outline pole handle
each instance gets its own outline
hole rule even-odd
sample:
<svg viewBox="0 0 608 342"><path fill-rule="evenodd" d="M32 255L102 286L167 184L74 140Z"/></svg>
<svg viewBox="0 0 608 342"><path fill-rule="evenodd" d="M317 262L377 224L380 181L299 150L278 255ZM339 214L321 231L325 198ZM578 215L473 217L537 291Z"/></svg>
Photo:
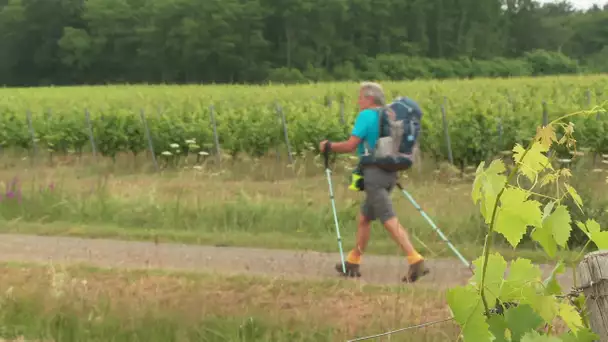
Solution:
<svg viewBox="0 0 608 342"><path fill-rule="evenodd" d="M329 155L331 148L331 141L330 143L329 139L325 145L325 148L323 152L325 169L329 169Z"/></svg>

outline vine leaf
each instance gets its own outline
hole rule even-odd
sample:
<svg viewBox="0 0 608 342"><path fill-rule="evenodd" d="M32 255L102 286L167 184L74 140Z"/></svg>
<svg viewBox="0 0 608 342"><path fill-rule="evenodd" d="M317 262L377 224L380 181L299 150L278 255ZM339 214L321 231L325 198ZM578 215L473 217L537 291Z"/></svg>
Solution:
<svg viewBox="0 0 608 342"><path fill-rule="evenodd" d="M542 246L545 251L551 258L555 257L557 250L557 244L554 238L553 233L551 226L546 224L546 220L551 216L551 212L555 204L555 201L550 201L552 202L547 203L543 211L543 216L542 225L534 229L531 234L531 238Z"/></svg>
<svg viewBox="0 0 608 342"><path fill-rule="evenodd" d="M542 177L541 182L541 187L554 182L558 180L559 177L558 174L554 173L549 173Z"/></svg>
<svg viewBox="0 0 608 342"><path fill-rule="evenodd" d="M599 340L600 337L588 328L581 328L575 333L571 331L565 333L560 336L563 342L593 342Z"/></svg>
<svg viewBox="0 0 608 342"><path fill-rule="evenodd" d="M543 294L541 279L542 273L538 265L533 265L529 259L519 258L511 264L508 276L503 285L501 293L501 300L505 302L510 301L519 302L521 305L528 304L545 322L550 323L558 313L557 299L553 296Z"/></svg>
<svg viewBox="0 0 608 342"><path fill-rule="evenodd" d="M485 162L482 161L479 165L476 171L476 176L472 190L472 197L474 204L480 203L480 210L485 219L485 223L488 224L491 222L491 218L498 194L506 184L506 176L503 174L506 170L504 163L498 159L492 162L487 169L484 170Z"/></svg>
<svg viewBox="0 0 608 342"><path fill-rule="evenodd" d="M535 331L531 331L531 332L526 333L520 342L561 342L563 341L559 338L554 336L542 335Z"/></svg>
<svg viewBox="0 0 608 342"><path fill-rule="evenodd" d="M535 142L525 155L526 150L519 144L517 143L513 149L513 154L514 162L520 164L519 172L525 176L531 181L534 181L538 173L546 168L554 170L548 159L543 153L549 149L537 142Z"/></svg>
<svg viewBox="0 0 608 342"><path fill-rule="evenodd" d="M543 228L552 232L554 238L556 243L563 248L565 248L567 242L570 237L571 229L572 229L571 222L571 217L566 206L562 205L558 205L555 209L543 222Z"/></svg>
<svg viewBox="0 0 608 342"><path fill-rule="evenodd" d="M489 330L489 326L485 319L483 304L481 299L478 295L477 290L471 285L460 286L450 289L447 294L447 300L453 316L461 327L461 333L465 342L489 342L493 340L493 336Z"/></svg>
<svg viewBox="0 0 608 342"><path fill-rule="evenodd" d="M488 318L489 330L494 336L493 342L511 342L512 340L511 336L511 332L508 328L504 315L493 315Z"/></svg>
<svg viewBox="0 0 608 342"><path fill-rule="evenodd" d="M543 224L546 219L551 213L552 212L556 202L555 200L553 201L551 201L546 204L544 209L543 210Z"/></svg>
<svg viewBox="0 0 608 342"><path fill-rule="evenodd" d="M560 302L559 305L559 315L570 329L572 331L576 333L579 329L583 327L582 318L581 320L580 314L576 311L575 307L570 304L566 302Z"/></svg>
<svg viewBox="0 0 608 342"><path fill-rule="evenodd" d="M542 273L540 269L537 265L533 265L529 259L519 258L511 263L509 273L504 282L501 292L501 299L504 301L519 301L523 299L523 296L520 289L525 286L529 287L531 283L540 282Z"/></svg>
<svg viewBox="0 0 608 342"><path fill-rule="evenodd" d="M484 286L486 291L484 291L485 296L488 303L494 303L500 295L501 288L503 284L505 272L507 267L507 263L500 253L495 253L488 256L488 262L486 276ZM481 279L484 259L482 255L474 261L475 270L479 270L479 272L475 272L474 277L476 284L481 284Z"/></svg>
<svg viewBox="0 0 608 342"><path fill-rule="evenodd" d="M501 233L514 248L518 245L526 231L528 226L532 226L537 227L542 226L542 213L540 209L540 202L533 200L526 200L529 195L526 191L519 188L507 188L503 193L501 199L501 204L496 222L495 232Z"/></svg>
<svg viewBox="0 0 608 342"><path fill-rule="evenodd" d="M559 313L559 308L557 300L555 296L539 294L536 289L536 286L522 287L523 298L520 304L528 304L544 319L546 323L550 324L553 320Z"/></svg>
<svg viewBox="0 0 608 342"><path fill-rule="evenodd" d="M579 228L595 243L598 249L608 249L608 231L603 231L602 233L599 223L592 219L588 219L585 223L578 221L576 223Z"/></svg>
<svg viewBox="0 0 608 342"><path fill-rule="evenodd" d="M578 193L573 187L568 184L564 184L565 187L567 191L570 195L581 212L583 212L582 205L583 207L583 203L582 199Z"/></svg>
<svg viewBox="0 0 608 342"><path fill-rule="evenodd" d="M512 341L519 341L526 333L534 330L543 323L543 319L528 305L522 305L508 309L505 314L506 323L512 335Z"/></svg>
<svg viewBox="0 0 608 342"><path fill-rule="evenodd" d="M555 129L553 125L546 125L548 126L540 127L542 126L537 127L537 133L535 138L536 142L537 140L543 148L549 149L553 142L557 142L557 137L555 131Z"/></svg>
<svg viewBox="0 0 608 342"><path fill-rule="evenodd" d="M558 274L561 274L565 272L565 267L564 262L560 260L554 268L547 279L544 282L545 294L550 295L556 295L561 294L561 287L556 278Z"/></svg>

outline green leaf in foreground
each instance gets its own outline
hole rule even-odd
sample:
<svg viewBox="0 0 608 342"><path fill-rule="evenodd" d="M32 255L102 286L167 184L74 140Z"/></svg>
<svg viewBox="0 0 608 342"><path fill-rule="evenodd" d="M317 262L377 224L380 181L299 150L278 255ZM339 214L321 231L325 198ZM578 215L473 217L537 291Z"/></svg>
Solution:
<svg viewBox="0 0 608 342"><path fill-rule="evenodd" d="M505 316L506 324L511 332L512 340L514 341L518 341L527 333L536 329L543 323L543 319L528 305L519 305L519 306L506 310Z"/></svg>
<svg viewBox="0 0 608 342"><path fill-rule="evenodd" d="M529 304L534 310L537 313L544 319L546 323L551 324L558 314L559 307L558 302L555 296L540 294L536 287L529 286L531 287L523 287L522 292L524 299L519 303L524 304Z"/></svg>
<svg viewBox="0 0 608 342"><path fill-rule="evenodd" d="M608 231L603 231L602 233L600 226L596 221L592 219L588 219L585 223L578 221L576 223L579 228L589 237L589 239L593 241L599 249L608 249Z"/></svg>
<svg viewBox="0 0 608 342"><path fill-rule="evenodd" d="M542 273L539 266L532 264L530 260L521 258L513 262L510 268L508 277L506 278L501 291L501 300L504 302L518 302L522 305L528 304L546 323L550 323L558 315L558 303L556 297L549 295L545 295L541 279Z"/></svg>
<svg viewBox="0 0 608 342"><path fill-rule="evenodd" d="M570 237L571 229L571 218L567 208L563 205L558 205L552 213L544 220L542 224L547 227L544 229L550 230L555 239L556 243L563 248L565 247L567 242Z"/></svg>
<svg viewBox="0 0 608 342"><path fill-rule="evenodd" d="M501 204L495 225L496 232L501 233L513 247L517 247L526 231L528 226L532 226L537 227L542 225L542 213L540 208L541 204L537 201L533 200L527 200L528 193L520 188L515 188L511 187L504 190L501 199Z"/></svg>
<svg viewBox="0 0 608 342"><path fill-rule="evenodd" d="M573 187L568 184L564 184L565 187L567 191L570 195L581 212L583 211L582 209L583 203L582 199L578 193Z"/></svg>
<svg viewBox="0 0 608 342"><path fill-rule="evenodd" d="M533 229L531 234L531 238L542 246L545 251L550 257L554 257L557 251L557 244L553 236L553 232L551 226L546 224L546 220L551 216L556 201L551 201L545 205L543 212L542 225Z"/></svg>
<svg viewBox="0 0 608 342"><path fill-rule="evenodd" d="M559 338L553 336L541 335L538 332L534 331L528 333L522 338L520 342L561 342L563 341Z"/></svg>
<svg viewBox="0 0 608 342"><path fill-rule="evenodd" d="M454 319L458 322L461 327L461 334L465 342L489 342L493 340L493 336L489 330L489 326L485 320L483 304L480 295L479 297L477 291L473 286L469 285L464 287L460 286L448 290L447 297L448 304L452 312Z"/></svg>
<svg viewBox="0 0 608 342"><path fill-rule="evenodd" d="M556 278L558 274L562 274L565 270L565 266L563 262L559 261L552 271L548 278L544 282L545 294L550 295L556 295L561 294L562 289Z"/></svg>
<svg viewBox="0 0 608 342"><path fill-rule="evenodd" d="M489 331L495 336L493 342L510 342L513 340L509 337L511 336L510 329L509 331L504 315L491 315L487 321L489 325Z"/></svg>
<svg viewBox="0 0 608 342"><path fill-rule="evenodd" d="M575 333L571 331L565 333L560 336L563 342L593 342L598 340L599 336L587 328L582 328Z"/></svg>
<svg viewBox="0 0 608 342"><path fill-rule="evenodd" d="M505 272L507 267L507 263L503 257L498 253L495 253L488 256L488 262L484 287L485 287L485 297L488 303L495 303L498 296L499 298ZM484 258L481 256L473 262L476 271L474 277L477 286L481 285L482 272L484 264Z"/></svg>
<svg viewBox="0 0 608 342"><path fill-rule="evenodd" d="M506 180L506 176L502 174L506 169L504 163L500 160L494 160L487 169L484 170L485 162L481 162L478 167L476 172L476 176L471 193L474 204L480 203L480 211L488 225L491 221L493 210L499 193L505 185Z"/></svg>
<svg viewBox="0 0 608 342"><path fill-rule="evenodd" d="M560 302L559 305L559 315L564 321L570 329L571 331L576 332L583 327L582 319L579 313L577 312L575 307L570 304L566 302Z"/></svg>
<svg viewBox="0 0 608 342"><path fill-rule="evenodd" d="M552 230L546 225L541 225L543 226L537 227L533 230L531 234L531 238L542 246L548 256L552 258L556 256L557 250L557 244L553 236Z"/></svg>
<svg viewBox="0 0 608 342"><path fill-rule="evenodd" d="M537 265L533 265L529 259L519 258L512 262L509 270L509 274L505 280L501 292L501 299L504 301L521 301L523 297L522 289L531 287L540 282L541 280L542 273L540 269Z"/></svg>
<svg viewBox="0 0 608 342"><path fill-rule="evenodd" d="M546 168L553 169L547 158L543 153L549 149L538 142L534 142L532 146L524 157L525 149L517 143L513 149L513 158L515 163L520 165L519 172L525 176L531 181L534 181L539 173Z"/></svg>

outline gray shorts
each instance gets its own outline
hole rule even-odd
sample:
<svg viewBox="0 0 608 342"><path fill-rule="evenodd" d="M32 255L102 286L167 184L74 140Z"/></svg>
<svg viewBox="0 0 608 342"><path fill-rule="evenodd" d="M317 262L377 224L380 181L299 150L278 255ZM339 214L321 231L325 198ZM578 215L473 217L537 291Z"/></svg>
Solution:
<svg viewBox="0 0 608 342"><path fill-rule="evenodd" d="M365 199L361 206L361 213L371 221L378 220L382 223L395 216L391 199L390 194L397 182L397 172L385 171L376 167L368 167L363 169Z"/></svg>

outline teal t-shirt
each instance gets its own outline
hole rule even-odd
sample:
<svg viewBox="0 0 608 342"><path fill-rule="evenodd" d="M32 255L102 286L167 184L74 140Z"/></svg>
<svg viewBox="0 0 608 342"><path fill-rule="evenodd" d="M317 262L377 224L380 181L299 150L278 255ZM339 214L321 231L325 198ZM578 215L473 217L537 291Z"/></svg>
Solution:
<svg viewBox="0 0 608 342"><path fill-rule="evenodd" d="M379 135L379 115L377 111L373 109L365 109L360 112L357 117L351 134L361 139L361 143L357 146L357 154L359 158L365 153L365 148L364 141L368 144L370 149L374 149Z"/></svg>

